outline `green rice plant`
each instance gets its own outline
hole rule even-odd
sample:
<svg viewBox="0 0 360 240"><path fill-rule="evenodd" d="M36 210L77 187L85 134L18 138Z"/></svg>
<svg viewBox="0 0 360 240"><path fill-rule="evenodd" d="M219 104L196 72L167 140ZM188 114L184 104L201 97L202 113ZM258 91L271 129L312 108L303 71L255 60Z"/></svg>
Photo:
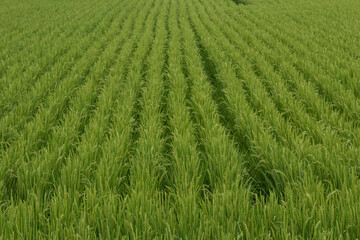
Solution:
<svg viewBox="0 0 360 240"><path fill-rule="evenodd" d="M356 126L358 126L356 120L358 117L352 115L357 112L357 103L356 98L354 95L354 90L344 87L337 79L333 79L332 75L325 73L329 71L329 65L321 69L316 65L320 65L326 59L318 57L317 49L322 49L311 44L306 38L300 37L305 34L297 33L295 39L292 36L290 39L287 33L290 31L281 31L277 26L271 29L276 32L275 38L279 39L289 47L292 52L296 53L296 57L293 58L294 60L293 66L297 68L304 76L306 80L310 80L311 83L314 84L314 88L319 91L326 101L328 101L327 105L331 105L337 108L338 111L345 114L345 117L350 120L355 122ZM303 64L300 60L303 59L307 59L307 64ZM314 46L312 51L308 51L309 46L306 45ZM335 60L330 60L330 66ZM268 26L264 23L264 29ZM346 61L351 63L353 61ZM353 110L346 110L350 108ZM338 62L336 66L339 66ZM343 107L344 103L346 107ZM304 54L306 55L299 55Z"/></svg>
<svg viewBox="0 0 360 240"><path fill-rule="evenodd" d="M62 94L71 96L71 93L77 90L76 82L74 78L70 77L65 82L64 80L53 96L54 98L48 100L49 108L42 108L34 120L25 125L25 129L19 137L19 140L12 145L7 151L3 153L3 163L9 166L5 166L0 170L4 171L4 180L9 191L13 191L13 184L16 184L17 180L17 172L18 164L29 161L36 152L42 148L44 141L47 141L52 131L51 126L52 128L64 113L68 105L69 99L65 98ZM118 46L118 42L113 42L107 50L101 55L104 60L100 59L93 67L93 72L90 73L89 78L93 78L99 80L112 63L112 58L110 54L113 54ZM77 80L81 83L84 79L77 77ZM13 193L24 193L21 191L16 191ZM23 149L21 154L19 154L19 149Z"/></svg>
<svg viewBox="0 0 360 240"><path fill-rule="evenodd" d="M245 6L226 0L156 0L146 1L114 0L94 1L1 0L0 8L0 239L275 239L356 239L360 238L360 169L359 85L358 16L360 6L355 0L331 1L309 0L296 1L282 0L273 1L257 0Z"/></svg>
<svg viewBox="0 0 360 240"><path fill-rule="evenodd" d="M242 46L242 48L249 58L254 58L259 63L255 63L258 65L257 69L265 74L262 75L267 87L276 83L271 93L272 99L269 99L265 90L254 74L250 75L244 75L244 73L239 73L245 80L250 93L253 97L252 103L255 104L254 108L261 110L259 113L264 119L268 120L272 129L276 136L284 145L289 147L303 158L313 161L313 159L324 160L324 166L335 169L339 169L342 174L343 170L338 167L331 167L332 165L337 166L339 165L338 161L348 164L350 160L352 166L356 163L357 149L349 148L335 135L324 127L320 128L319 123L315 122L312 118L308 117L305 111L300 104L293 100L286 90L278 76L272 73L270 67L266 68L266 62L260 58L261 56L249 51L246 46ZM280 117L274 104L267 104L267 101L271 102L273 98L275 103L286 107L286 112L282 112L286 116L291 114L295 117L293 120L300 129L297 131L288 123ZM232 57L233 61L242 66L247 66L251 74L251 68L237 51L229 46L229 52ZM236 40L241 37L236 35L228 38L233 39L241 46L242 42ZM328 179L329 172L323 169L318 171L318 176L325 172ZM307 140L300 138L299 134L305 134L311 138ZM340 177L330 177L336 182L341 182ZM301 145L307 145L299 150L297 147ZM328 159L335 159L334 163L330 163ZM314 142L318 145L312 145L310 141ZM320 144L326 148L319 148ZM227 34L233 34L230 30ZM259 94L257 97L257 91Z"/></svg>
<svg viewBox="0 0 360 240"><path fill-rule="evenodd" d="M237 217L238 212L229 211L232 205L240 202L244 202L244 209L250 201L243 201L250 199L250 194L245 188L248 179L244 167L244 158L237 150L234 143L225 128L221 125L216 104L212 99L212 93L213 89L207 79L201 62L201 58L194 33L187 16L186 12L187 7L182 3L180 17L181 17L184 46L184 55L191 87L191 105L193 109L195 117L197 130L200 137L204 160L203 171L207 171L207 179L209 186L208 194L205 191L204 202L202 204L203 218L211 221L203 220L202 226L208 229L204 234L209 238L218 237L224 237L225 232L230 239L241 235L241 231L240 226L231 224L229 220ZM224 203L224 205L217 205L220 203ZM223 232L218 230L223 228Z"/></svg>
<svg viewBox="0 0 360 240"><path fill-rule="evenodd" d="M167 41L167 34L165 25L167 16L169 11L169 1L164 1L161 5L155 27L154 32L154 38L150 52L146 62L147 68L145 82L142 89L140 104L141 114L139 118L138 137L135 144L136 148L133 155L130 157L129 182L128 186L131 190L129 197L125 203L128 210L124 215L127 219L127 223L129 226L129 235L135 238L151 238L155 237L152 232L156 229L162 234L166 225L163 224L164 212L160 199L165 197L161 188L164 184L164 176L166 173L166 167L167 161L164 155L163 120L164 117L160 107L162 98L164 94L164 82L163 69L165 65L165 58L166 52L165 45Z"/></svg>
<svg viewBox="0 0 360 240"><path fill-rule="evenodd" d="M241 155L238 154L232 140L228 138L226 130L221 126L219 117L217 111L216 103L212 99L211 92L213 91L208 81L201 62L201 57L196 44L195 36L191 29L190 25L187 21L183 20L184 30L184 53L185 61L187 65L189 81L191 82L191 103L197 123L197 127L203 146L206 158L205 163L209 169L209 184L211 188L215 187L217 182L226 177L233 177L231 172L234 167L230 167L232 163L237 165L237 173L235 176L239 174L241 175ZM181 15L184 20L185 16Z"/></svg>
<svg viewBox="0 0 360 240"><path fill-rule="evenodd" d="M332 111L325 103L320 105L317 109L317 113L324 112L316 116L319 122L314 122L311 116L307 116L305 109L301 110L301 102L293 102L297 105L292 104L291 96L287 92L282 85L281 79L270 71L271 66L268 66L266 70L264 67L267 63L260 59L260 52L271 59L279 53L276 52L268 53L266 46L260 49L261 43L256 38L252 38L251 42L254 48L260 48L259 53L257 59L254 61L261 61L261 63L257 63L257 70L264 72L264 80L267 80L266 84L268 88L275 83L277 79L278 85L274 86L271 94L282 99L285 95L289 95L288 100L276 100L276 104L281 108L280 110L285 113L285 117L290 115L296 126L301 128L300 131L305 132L310 131L307 134L311 139L317 143L321 142L326 145L326 149L334 151L330 154L335 155L340 159L345 158L347 162L352 162L350 166L356 166L358 161L357 134L353 134L358 131L358 130L344 120L342 116L337 116L336 112ZM342 138L341 140L335 135L331 133L331 129L327 130L323 128L319 128L320 123L331 120L331 127L336 127L337 131ZM297 95L309 94L311 88L307 87L303 87L301 91L296 91ZM301 85L306 81L296 78L298 77L292 76L293 81ZM238 40L240 35L233 37L238 45L243 45L243 42ZM252 48L244 46L241 48L246 52L250 52ZM305 99L311 99L310 103L316 103L316 100L308 95ZM263 41L269 41L269 36L262 38ZM246 32L242 32L241 36L246 36ZM257 53L249 53L249 57ZM280 45L275 49L282 49ZM257 31L252 31L248 34L252 34ZM284 89L283 92L279 91L280 89ZM242 31L240 28L236 31ZM291 71L290 69L283 71ZM324 108L328 108L325 110L321 110ZM233 26L237 26L234 23ZM238 56L234 58L240 58ZM319 157L314 158L319 159ZM313 150L308 151L312 152Z"/></svg>
<svg viewBox="0 0 360 240"><path fill-rule="evenodd" d="M27 25L23 22L17 23L15 19L7 23L18 25L19 29L16 31L8 31L0 36L4 37L0 41L4 44L6 43L7 48L2 51L0 56L3 61L1 76L8 75L9 72L15 73L15 72L19 73L22 71L26 70L25 62L38 56L41 52L38 45L46 45L48 48L49 41L65 40L61 38L56 39L55 36L60 37L58 36L64 37L74 35L74 28L79 31L86 29L86 25L81 24L81 20L94 11L94 6L88 2L81 11L77 6L70 6L68 3L63 5L65 11L72 7L74 11L70 14L65 15L56 8L60 6L51 6L55 9L50 10L46 13L40 16L39 15L35 16L24 9L16 10L25 15L26 22L31 23ZM49 24L44 26L43 21L49 21L51 18L59 20L60 25L55 28ZM66 30L65 34L61 34L62 30ZM29 63L32 64L37 63L37 61ZM68 34L72 29L73 33ZM55 15L54 10L58 12ZM73 40L71 37L67 40ZM17 63L16 66L12 64ZM62 47L61 45L57 47Z"/></svg>
<svg viewBox="0 0 360 240"><path fill-rule="evenodd" d="M174 213L178 222L178 226L171 226L180 238L197 238L201 227L200 214L200 193L206 189L203 184L205 172L201 170L201 161L196 138L194 125L191 119L191 113L188 107L189 102L187 98L188 86L182 67L184 59L181 42L182 38L180 29L178 25L179 17L178 2L174 1L171 6L169 17L169 30L170 34L168 55L169 55L168 69L169 93L168 103L170 119L171 143L171 158L172 162L170 170L168 174L171 181L170 188L170 192L174 197Z"/></svg>
<svg viewBox="0 0 360 240"><path fill-rule="evenodd" d="M63 92L66 87L71 91L73 91L77 89L75 84L83 82L89 73L90 69L96 61L98 56L96 53L100 54L106 43L106 41L111 39L111 35L106 35L102 42L96 42L96 44L91 45L91 38L83 40L82 44L77 46L68 57L67 64L60 62L53 67L52 71L46 73L35 85L28 94L24 95L21 103L6 116L0 120L1 140L1 147L4 149L8 148L11 143L17 139L18 133L22 131L27 123L43 108L43 110L47 109L52 98L58 105L59 101L55 99L63 97L56 92ZM109 26L114 18L114 14L113 16L103 20L103 25L98 25L95 32L90 36L95 37L104 29ZM61 113L60 108L54 106L54 111ZM109 31L109 34L116 34L116 31ZM81 55L83 51L85 51L85 55ZM68 99L63 99L64 103ZM88 51L85 50L89 47Z"/></svg>
<svg viewBox="0 0 360 240"><path fill-rule="evenodd" d="M36 84L36 81L46 74L49 69L55 65L68 61L71 63L70 59L74 58L74 50L70 49L74 46L73 42L77 39L70 37L76 34L82 35L82 32L74 33L74 29L79 29L80 23L77 25L68 27L67 32L63 32L59 37L60 28L54 28L57 29L45 39L48 42L37 42L34 38L30 40L36 42L37 49L32 49L30 45L26 47L31 49L31 53L22 53L19 58L16 54L12 54L16 63L7 63L9 66L13 65L8 74L4 74L1 84L1 92L2 90L0 105L0 111L1 113L0 118L7 114L10 111L15 108L24 95ZM84 32L88 31L96 26L97 21L94 18L95 21L87 27L82 26L80 29ZM55 45L61 46L57 48L52 47ZM39 56L42 56L41 61L38 60ZM49 50L44 53L44 49L49 49ZM89 14L89 12L85 12L84 15ZM23 55L29 57L29 59L25 58ZM19 75L24 71L23 76ZM15 77L18 81L13 81ZM28 64L29 61L32 64Z"/></svg>
<svg viewBox="0 0 360 240"><path fill-rule="evenodd" d="M52 188L59 178L59 171L67 157L74 151L80 140L80 135L86 129L86 124L93 115L96 105L107 106L111 108L120 86L116 80L116 84L112 82L116 79L114 76L122 76L124 69L113 66L109 74L102 82L96 77L91 77L79 91L78 95L69 103L70 112L65 115L61 124L52 135L52 138L48 141L50 144L26 164L22 168L27 170L20 176L18 181L22 183L29 183L22 188L26 189L31 189L39 193L36 195L42 195L41 193L49 192L48 187ZM120 35L119 33L113 43L122 45L119 54L122 58L116 60L115 65L119 65L123 66L132 49L129 45L134 44L126 38L132 32L133 16L137 15L137 11L126 13L131 13L132 18L127 18ZM107 95L105 100L103 94ZM22 192L19 188L17 192ZM129 41L124 43L125 39ZM109 48L110 52L114 50Z"/></svg>
<svg viewBox="0 0 360 240"><path fill-rule="evenodd" d="M4 30L1 34L1 46L7 46L0 54L0 59L2 59L0 70L0 76L8 75L9 71L19 74L19 71L24 71L26 68L26 63L32 59L37 61L30 62L30 64L34 64L38 63L38 57L41 52L41 48L44 49L44 45L48 44L49 40L56 41L55 36L60 34L62 28L70 30L74 30L75 25L79 30L84 28L81 19L83 18L95 10L94 5L89 2L81 9L75 5L63 4L61 7L66 11L72 8L73 10L72 14L65 14L61 11L59 11L57 5L46 4L47 11L42 11L40 17L39 15L31 14L26 7L19 9L19 8L0 14L5 18L0 21L6 23L7 27L12 26L16 25L16 31L6 31L7 28L1 28ZM51 20L52 19L57 19L60 25L56 28L50 25L44 25L43 22ZM9 15L20 14L27 16L25 18L9 19ZM76 19L80 20L80 21L73 21ZM65 40L60 38L57 40Z"/></svg>
<svg viewBox="0 0 360 240"><path fill-rule="evenodd" d="M215 55L217 60L219 61L219 68L224 68L219 71L224 70L224 73L225 74L229 74L232 70L233 72L233 77L229 76L229 79L236 79L236 77L235 72L228 67L232 65L228 63L227 64L226 56L221 57L221 55ZM219 53L217 54L221 53L214 43L214 41L209 38L206 38L206 36L201 36L201 39L207 39L208 41L204 41L209 46L208 50L209 52L213 52L214 54ZM238 89L233 91L235 94L232 95L232 97L228 97L228 101L230 102L235 98L239 98L239 97L241 90ZM352 182L353 184L348 185L346 186L351 186L351 188L355 188L353 187L358 185L356 183L357 180L351 175L347 177L353 180L345 182L348 184ZM341 195L344 199L348 197L348 190L344 189L340 191ZM310 186L309 183L305 185L308 188L314 184L312 179L310 178L307 179L310 180ZM225 79L227 79L226 75L220 74L220 79L224 80L226 83ZM349 225L344 224L343 226L342 224L342 229L346 229ZM286 176L291 176L291 175L288 171L284 171ZM332 205L332 209L333 207L335 209L340 207L339 205ZM242 110L238 110L235 112L244 112L244 104ZM236 89L234 84L228 89ZM347 173L347 172L343 171L342 173L345 178ZM353 215L352 217L349 217L353 220L351 221L357 222L356 221ZM356 231L355 231L351 233L354 237L356 235ZM287 196L287 190L285 187L285 191L284 195ZM337 230L337 234L341 233L342 230ZM332 218L334 222L335 220L336 222L336 218ZM253 122L250 120L246 122ZM311 172L306 168L303 168L308 170L305 170ZM287 162L288 160L283 159ZM197 12L202 12L198 10ZM200 29L199 32L201 32ZM327 166L330 167L332 166ZM324 204L326 203L321 203Z"/></svg>
<svg viewBox="0 0 360 240"><path fill-rule="evenodd" d="M140 90L142 63L146 55L152 39L154 18L158 10L159 2L150 13L144 33L139 28L137 34L145 33L138 43L128 70L127 76L123 86L123 91L120 90L118 98L114 103L113 122L114 131L105 129L104 114L105 106L108 105L107 111L111 109L109 104L101 105L104 110L100 111L98 115L93 121L89 123L89 127L85 131L85 135L77 150L77 155L72 157L67 161L67 165L62 169L55 199L61 200L69 194L72 196L80 196L84 194L87 198L81 198L79 201L78 197L70 199L76 204L84 204L92 199L97 203L102 204L106 204L106 202L99 202L95 199L106 199L117 202L117 206L121 207L121 200L117 197L120 193L123 179L126 175L127 171L126 166L127 148L129 143L125 138L131 136L132 108L136 100L136 92ZM98 214L103 214L103 212L98 212L89 205L88 208L77 212L75 217L83 218L87 216L93 216L95 222L90 222L91 218L86 223L94 226L99 223ZM104 168L108 162L113 163L119 163L119 168ZM110 215L106 215L110 222L117 221L118 215ZM67 225L71 218L54 226L62 228ZM104 188L104 181L112 180L115 185ZM146 14L146 10L150 11L153 2L149 2L142 15ZM118 224L116 231L124 232L124 226ZM92 161L92 170L86 167L90 164L85 161ZM99 135L94 135L94 130L102 130ZM105 144L103 148L95 148L92 146L99 146ZM59 211L55 212L59 216L65 212ZM114 145L122 141L124 145ZM94 157L90 158L88 154L93 154ZM54 211L57 207L58 206L54 206ZM125 175L116 175L121 173ZM73 161L74 158L79 160ZM108 135L105 131L109 131ZM124 155L120 155L122 151ZM113 214L117 212L111 212Z"/></svg>

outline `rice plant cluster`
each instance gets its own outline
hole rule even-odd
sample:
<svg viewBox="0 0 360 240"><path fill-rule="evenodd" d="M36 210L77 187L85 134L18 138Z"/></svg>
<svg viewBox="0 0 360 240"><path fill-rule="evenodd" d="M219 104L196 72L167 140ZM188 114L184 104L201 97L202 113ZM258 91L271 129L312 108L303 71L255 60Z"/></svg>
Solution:
<svg viewBox="0 0 360 240"><path fill-rule="evenodd" d="M247 0L245 5L228 0L58 0L0 0L0 239L360 239L360 2L356 0Z"/></svg>

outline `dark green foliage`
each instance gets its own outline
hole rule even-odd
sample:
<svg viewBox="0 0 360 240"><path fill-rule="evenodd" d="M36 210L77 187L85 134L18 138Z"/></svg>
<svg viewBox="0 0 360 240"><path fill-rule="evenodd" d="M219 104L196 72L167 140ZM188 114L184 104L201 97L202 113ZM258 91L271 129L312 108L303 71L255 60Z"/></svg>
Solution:
<svg viewBox="0 0 360 240"><path fill-rule="evenodd" d="M231 0L238 5L247 5L250 3L246 0Z"/></svg>

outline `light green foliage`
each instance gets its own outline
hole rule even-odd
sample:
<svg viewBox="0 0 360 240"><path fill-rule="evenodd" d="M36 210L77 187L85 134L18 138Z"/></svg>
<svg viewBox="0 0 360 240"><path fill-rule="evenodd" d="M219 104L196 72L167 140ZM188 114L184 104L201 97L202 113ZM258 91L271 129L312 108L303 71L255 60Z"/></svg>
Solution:
<svg viewBox="0 0 360 240"><path fill-rule="evenodd" d="M45 0L23 1L0 0L0 239L360 239L360 30L360 2L356 0L331 1L309 0L246 0L109 0L53 1Z"/></svg>

